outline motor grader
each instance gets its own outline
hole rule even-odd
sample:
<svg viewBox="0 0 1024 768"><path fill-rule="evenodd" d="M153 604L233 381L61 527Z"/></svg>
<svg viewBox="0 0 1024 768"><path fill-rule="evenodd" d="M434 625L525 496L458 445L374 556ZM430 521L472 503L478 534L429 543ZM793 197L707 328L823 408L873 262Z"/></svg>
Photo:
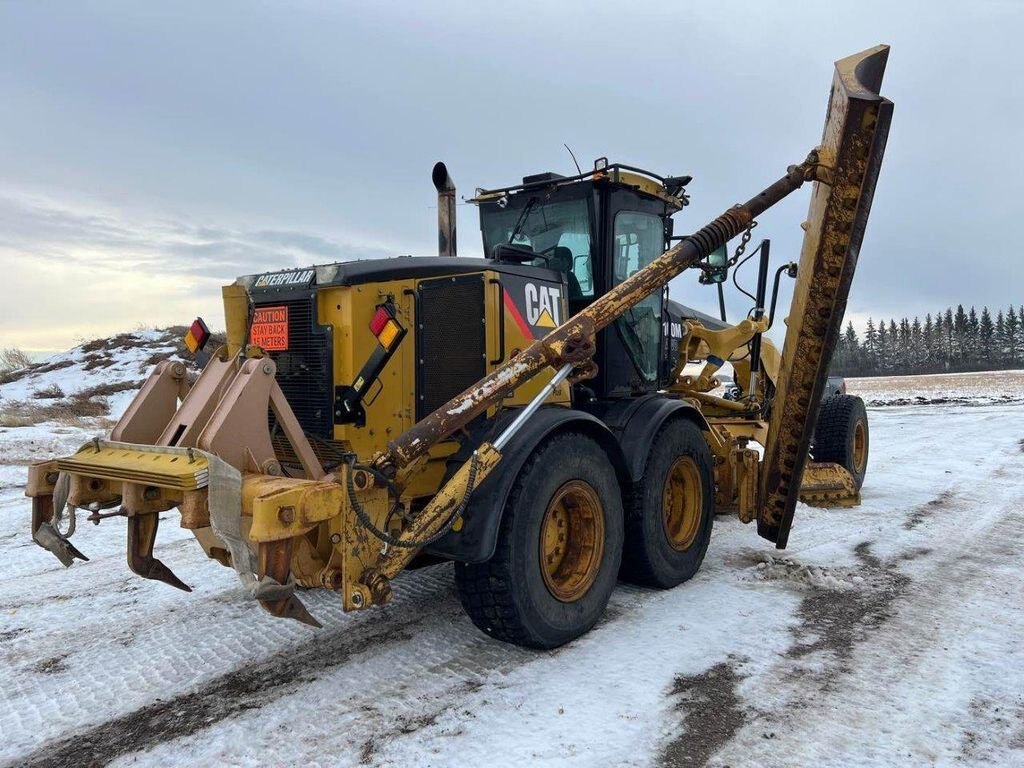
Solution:
<svg viewBox="0 0 1024 768"><path fill-rule="evenodd" d="M510 186L475 191L485 257L456 256L455 187L442 163L433 170L439 205L439 256L347 262L242 277L223 289L226 339L193 382L180 362L160 362L107 438L97 438L69 457L35 463L29 469L33 538L67 564L86 557L69 541L66 525L77 508L96 521L126 517L129 568L141 576L189 589L153 552L160 516L175 508L210 558L237 571L244 589L272 614L319 626L298 597L296 586L336 590L346 611L381 605L391 599L391 581L406 568L452 559L460 599L474 624L498 639L541 649L562 645L594 626L619 578L666 589L692 578L704 558L716 513L733 512L779 548L785 547L799 497L821 504L856 504L867 460L867 426L859 400L829 398L825 432L814 428L832 351L836 344L885 147L892 105L878 94L889 48L882 46L837 61L822 143L767 188L690 234L675 233L690 177L664 176L603 159L579 175L536 174ZM799 263L783 267L796 280L781 352L764 337L775 313L766 311L767 248L762 249L755 304L735 325L668 302L667 285L684 270L695 270L704 282L718 285L737 261L725 248L736 237L742 252L761 213L808 182L814 184ZM716 372L731 360L738 388L730 399L719 396ZM200 321L189 332L190 347L199 348L209 332Z"/></svg>

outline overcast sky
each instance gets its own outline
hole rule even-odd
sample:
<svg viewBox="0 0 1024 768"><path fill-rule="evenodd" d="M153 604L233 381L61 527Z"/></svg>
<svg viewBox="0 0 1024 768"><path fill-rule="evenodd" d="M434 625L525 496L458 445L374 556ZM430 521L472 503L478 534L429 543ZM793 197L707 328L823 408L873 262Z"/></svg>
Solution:
<svg viewBox="0 0 1024 768"><path fill-rule="evenodd" d="M1024 301L1018 237L1024 180L1020 135L1024 106L1024 2L899 3L702 3L448 2L434 4L311 2L288 5L244 3L107 3L0 0L0 254L3 282L0 346L60 350L78 339L143 326L188 322L198 313L220 326L219 286L242 274L293 265L436 251L436 211L429 174L435 160L445 159L462 194L545 170L571 172L567 142L586 169L600 155L667 174L692 174L692 205L678 218L677 232L691 230L770 183L819 141L834 60L880 42L893 45L883 92L896 103L893 126L849 307L852 319L932 312L958 302L996 307ZM763 217L756 235L772 238L775 259L796 259L809 195L804 190ZM686 274L673 283L674 297L713 311L714 292ZM475 208L459 206L460 253L481 254ZM737 298L729 306L737 315L747 309Z"/></svg>

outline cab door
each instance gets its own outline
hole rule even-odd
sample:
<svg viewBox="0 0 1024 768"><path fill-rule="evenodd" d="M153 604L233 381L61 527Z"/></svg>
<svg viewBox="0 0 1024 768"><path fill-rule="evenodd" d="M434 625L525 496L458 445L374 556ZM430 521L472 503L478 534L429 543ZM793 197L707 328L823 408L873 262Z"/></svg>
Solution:
<svg viewBox="0 0 1024 768"><path fill-rule="evenodd" d="M662 355L665 291L661 290L647 297L625 313L603 332L600 366L603 372L604 394L609 397L622 397L658 389ZM650 263L665 251L664 219L660 213L649 209L640 199L631 204L632 194L619 191L608 195L612 202L619 202L619 206L608 206L605 222L605 290L610 290Z"/></svg>

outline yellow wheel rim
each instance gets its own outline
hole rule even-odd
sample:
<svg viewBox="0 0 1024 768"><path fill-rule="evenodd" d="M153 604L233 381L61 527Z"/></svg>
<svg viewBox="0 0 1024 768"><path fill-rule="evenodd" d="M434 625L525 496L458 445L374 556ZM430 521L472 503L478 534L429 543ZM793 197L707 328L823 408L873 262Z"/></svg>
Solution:
<svg viewBox="0 0 1024 768"><path fill-rule="evenodd" d="M695 460L688 456L681 456L673 464L666 478L663 493L663 524L668 541L673 548L680 551L686 551L693 543L699 531L703 508L703 492L699 468Z"/></svg>
<svg viewBox="0 0 1024 768"><path fill-rule="evenodd" d="M541 527L540 547L541 569L545 585L554 597L563 602L573 602L585 595L596 579L603 556L605 530L602 504L594 487L581 480L573 480L560 487L553 496L546 510Z"/></svg>
<svg viewBox="0 0 1024 768"><path fill-rule="evenodd" d="M858 420L854 428L853 447L853 461L855 469L859 473L863 472L866 463L867 453L867 436L865 426L863 420Z"/></svg>

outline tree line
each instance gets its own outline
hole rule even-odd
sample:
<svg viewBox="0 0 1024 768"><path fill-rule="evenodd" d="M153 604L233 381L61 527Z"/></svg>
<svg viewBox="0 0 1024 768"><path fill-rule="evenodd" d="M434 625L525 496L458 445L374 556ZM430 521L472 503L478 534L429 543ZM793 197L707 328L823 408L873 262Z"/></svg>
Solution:
<svg viewBox="0 0 1024 768"><path fill-rule="evenodd" d="M832 374L848 376L892 375L996 370L1024 366L1024 306L997 311L994 318L986 306L978 314L973 306L967 312L961 304L956 309L948 308L934 316L928 313L922 323L918 317L876 322L870 317L862 338L850 322L838 341L832 363Z"/></svg>

